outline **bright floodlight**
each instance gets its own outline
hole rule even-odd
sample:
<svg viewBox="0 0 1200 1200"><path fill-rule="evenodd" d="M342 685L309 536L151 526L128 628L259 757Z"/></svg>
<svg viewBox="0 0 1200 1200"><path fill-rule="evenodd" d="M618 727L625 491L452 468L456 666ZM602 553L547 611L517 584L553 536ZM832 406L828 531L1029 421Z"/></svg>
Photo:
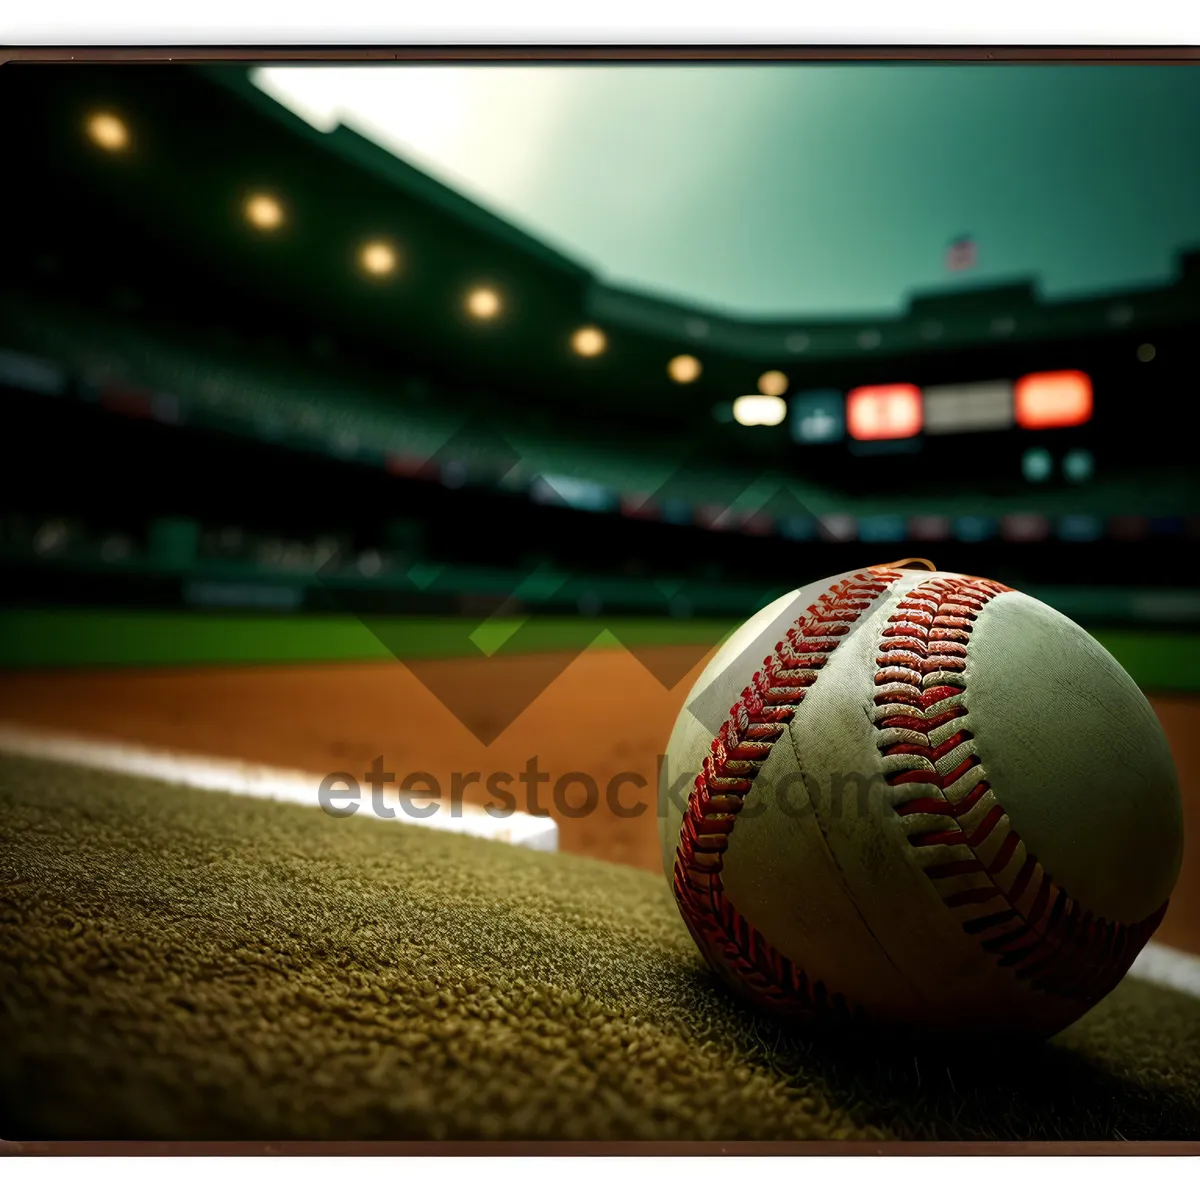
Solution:
<svg viewBox="0 0 1200 1200"><path fill-rule="evenodd" d="M363 270L370 275L379 276L391 275L397 268L398 260L396 251L389 243L381 241L374 241L363 244L359 253L359 261Z"/></svg>
<svg viewBox="0 0 1200 1200"><path fill-rule="evenodd" d="M690 354L682 354L671 359L667 366L668 376L677 383L687 384L695 381L701 374L702 366L699 360Z"/></svg>
<svg viewBox="0 0 1200 1200"><path fill-rule="evenodd" d="M129 143L129 132L123 121L112 113L100 112L91 115L87 122L87 132L89 137L96 145L110 152L118 152L126 149Z"/></svg>
<svg viewBox="0 0 1200 1200"><path fill-rule="evenodd" d="M606 347L606 337L600 329L593 327L585 327L576 331L572 338L571 343L573 351L583 357L594 357L603 353Z"/></svg>
<svg viewBox="0 0 1200 1200"><path fill-rule="evenodd" d="M761 425L772 426L780 424L786 416L786 403L777 396L761 395L749 395L736 398L733 407L733 416L738 423L747 426Z"/></svg>
<svg viewBox="0 0 1200 1200"><path fill-rule="evenodd" d="M467 311L472 317L482 320L489 320L497 316L501 309L501 302L498 294L490 288L477 288L469 293L466 302Z"/></svg>
<svg viewBox="0 0 1200 1200"><path fill-rule="evenodd" d="M257 193L248 198L244 209L246 218L252 225L261 230L271 230L279 227L283 222L284 216L282 207L276 198L266 193Z"/></svg>
<svg viewBox="0 0 1200 1200"><path fill-rule="evenodd" d="M774 396L780 396L788 389L788 377L780 370L769 370L760 376L758 383L759 390L763 395Z"/></svg>

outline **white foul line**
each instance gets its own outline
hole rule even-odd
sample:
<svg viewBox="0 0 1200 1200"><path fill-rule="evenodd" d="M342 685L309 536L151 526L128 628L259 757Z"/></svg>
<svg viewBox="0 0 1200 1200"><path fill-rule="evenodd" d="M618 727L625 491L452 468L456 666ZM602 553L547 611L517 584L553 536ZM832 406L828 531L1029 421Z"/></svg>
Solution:
<svg viewBox="0 0 1200 1200"><path fill-rule="evenodd" d="M1200 956L1186 952L1152 940L1143 950L1130 968L1129 975L1200 997Z"/></svg>
<svg viewBox="0 0 1200 1200"><path fill-rule="evenodd" d="M75 738L13 724L0 723L0 753L67 763L235 795L317 806L321 777L232 759L187 755L108 740ZM548 851L557 850L558 832L554 819L517 811L503 817L493 817L481 808L463 804L461 816L453 816L443 803L437 812L423 818L393 807L397 821ZM1154 941L1146 946L1130 968L1129 975L1200 997L1200 957ZM362 804L358 813L377 817L369 804ZM413 796L419 806L429 802L426 796Z"/></svg>
<svg viewBox="0 0 1200 1200"><path fill-rule="evenodd" d="M230 759L189 755L116 741L71 737L13 724L0 723L0 753L83 766L205 790L318 807L321 776ZM553 819L519 811L495 817L481 807L463 804L458 815L452 814L448 802L440 801L437 810L422 817L393 804L388 796L389 808L399 822L553 852L558 846L558 828ZM409 797L418 810L431 804L431 796L412 793ZM360 803L356 813L379 818L369 803ZM338 807L344 804L334 792Z"/></svg>

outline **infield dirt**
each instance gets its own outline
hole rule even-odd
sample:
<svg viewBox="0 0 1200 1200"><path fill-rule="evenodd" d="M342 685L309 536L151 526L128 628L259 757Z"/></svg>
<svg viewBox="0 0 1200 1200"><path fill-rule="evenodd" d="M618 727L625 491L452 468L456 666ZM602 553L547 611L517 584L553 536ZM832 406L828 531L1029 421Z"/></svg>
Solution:
<svg viewBox="0 0 1200 1200"><path fill-rule="evenodd" d="M284 666L5 672L0 690L0 719L37 727L325 774L344 771L362 780L376 758L399 779L419 771L434 777L448 796L455 775L507 773L515 779L510 788L524 809L528 785L518 781L532 758L549 781L539 784L539 801L558 821L560 850L659 871L655 779L677 712L704 663L695 661L703 651L685 646L639 651L650 670L624 649L596 649L580 655L506 727L485 746L467 726L487 731L494 684L469 659L442 660L435 667L457 698L458 719L400 662ZM1182 875L1158 938L1182 949L1200 953L1200 697L1159 694L1150 698L1170 740L1183 790L1185 821L1185 856ZM552 805L553 784L574 773L594 779L601 799L587 816L565 816ZM545 676L545 662L532 655L507 658L515 691ZM619 792L624 807L645 806L638 816L620 816L604 801L607 784L625 772L646 781L644 788L628 781ZM488 803L483 782L464 784L465 802ZM572 808L582 803L584 791L578 785L566 790ZM668 689L657 680L687 669L679 683ZM463 711L464 695L476 709Z"/></svg>

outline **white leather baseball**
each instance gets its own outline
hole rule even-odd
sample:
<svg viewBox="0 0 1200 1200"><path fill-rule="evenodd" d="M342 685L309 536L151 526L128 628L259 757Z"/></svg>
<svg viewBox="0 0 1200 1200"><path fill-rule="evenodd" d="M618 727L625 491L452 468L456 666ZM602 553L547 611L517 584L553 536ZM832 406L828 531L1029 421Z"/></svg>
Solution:
<svg viewBox="0 0 1200 1200"><path fill-rule="evenodd" d="M790 1017L817 1018L852 1012L876 1021L970 1037L1000 1030L1047 1036L1074 1020L1117 984L1162 917L1182 856L1182 812L1174 765L1163 733L1143 693L1104 648L1071 620L1031 597L986 580L943 572L877 566L819 582L782 597L747 621L717 652L686 700L664 756L660 818L664 865L685 920L708 963L747 998Z"/></svg>

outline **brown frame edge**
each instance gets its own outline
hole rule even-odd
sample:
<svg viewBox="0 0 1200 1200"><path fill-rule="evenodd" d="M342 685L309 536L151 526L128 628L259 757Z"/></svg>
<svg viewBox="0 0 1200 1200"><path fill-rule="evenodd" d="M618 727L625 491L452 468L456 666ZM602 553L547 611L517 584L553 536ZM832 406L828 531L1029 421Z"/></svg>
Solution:
<svg viewBox="0 0 1200 1200"><path fill-rule="evenodd" d="M417 62L517 62L546 61L564 63L609 62L880 62L1162 64L1200 63L1200 46L1081 46L798 46L792 45L692 46L597 45L533 46L507 45L473 46L242 46L122 47L0 47L0 66L10 62L69 63L160 63L284 61Z"/></svg>
<svg viewBox="0 0 1200 1200"><path fill-rule="evenodd" d="M736 1141L726 1142L650 1141L344 1141L56 1141L0 1142L0 1157L141 1156L450 1156L710 1156L919 1156L942 1155L975 1156L1123 1155L1200 1156L1200 1141L1064 1141L1060 1142L970 1141Z"/></svg>
<svg viewBox="0 0 1200 1200"><path fill-rule="evenodd" d="M782 45L710 46L507 46L262 46L214 47L24 47L0 46L0 67L9 63L127 63L142 64L282 61L303 62L571 62L803 62L1018 63L1184 65L1200 63L1200 46L1155 47L1063 46L804 46ZM0 1157L93 1156L339 1156L343 1155L492 1156L651 1156L718 1155L728 1156L1125 1155L1200 1156L1200 1141L927 1142L857 1141L767 1142L393 1141L0 1141Z"/></svg>

